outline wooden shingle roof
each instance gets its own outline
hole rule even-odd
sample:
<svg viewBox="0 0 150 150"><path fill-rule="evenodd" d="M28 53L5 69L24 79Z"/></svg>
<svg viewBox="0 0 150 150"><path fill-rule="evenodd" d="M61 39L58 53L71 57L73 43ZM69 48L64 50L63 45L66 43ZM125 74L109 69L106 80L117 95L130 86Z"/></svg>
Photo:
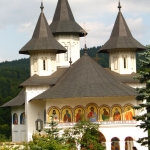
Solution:
<svg viewBox="0 0 150 150"><path fill-rule="evenodd" d="M61 79L57 84L43 93L36 97L31 100L35 100L49 99L66 98L71 98L90 97L99 97L128 96L134 96L136 95L136 91L132 88L128 86L121 83L109 73L94 60L86 54L84 54L71 68Z"/></svg>
<svg viewBox="0 0 150 150"><path fill-rule="evenodd" d="M69 5L68 0L58 0L57 6L55 12L52 23L50 24L50 28L52 32L54 35L58 33L75 33L79 34L80 37L82 37L86 34L87 34L82 28L75 20L73 14ZM82 32L84 31L85 33Z"/></svg>
<svg viewBox="0 0 150 150"><path fill-rule="evenodd" d="M19 52L21 54L29 54L30 52L39 51L48 51L56 53L65 53L67 50L54 38L50 29L47 21L43 12L44 11L41 11L37 24L34 31L33 35L31 39ZM45 8L43 7L41 6L41 8Z"/></svg>
<svg viewBox="0 0 150 150"><path fill-rule="evenodd" d="M108 41L103 45L99 51L101 53L107 53L109 51L116 49L123 50L128 49L132 50L133 49L135 51L139 51L144 50L147 48L140 43L133 37L125 20L120 10L118 13L118 15L115 22L111 35Z"/></svg>
<svg viewBox="0 0 150 150"><path fill-rule="evenodd" d="M63 75L67 72L69 68L58 68L57 71L52 74L53 75L47 76L40 76L36 74L31 77L25 81L21 84L20 83L20 87L31 86L45 85L52 86L56 84Z"/></svg>
<svg viewBox="0 0 150 150"><path fill-rule="evenodd" d="M17 96L3 105L0 107L8 107L21 106L25 104L25 93L23 89L18 95L19 96Z"/></svg>

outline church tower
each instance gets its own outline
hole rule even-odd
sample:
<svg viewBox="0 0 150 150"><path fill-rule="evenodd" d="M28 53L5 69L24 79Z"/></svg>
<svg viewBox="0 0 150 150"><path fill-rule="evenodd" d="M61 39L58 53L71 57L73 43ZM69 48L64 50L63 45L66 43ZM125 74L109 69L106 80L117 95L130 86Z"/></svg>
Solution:
<svg viewBox="0 0 150 150"><path fill-rule="evenodd" d="M118 6L119 10L118 15L117 17L112 31L111 35L109 39L102 47L99 51L99 53L108 53L109 55L109 66L111 70L117 73L122 74L130 74L133 72L137 73L136 72L136 52L144 50L145 49L147 49L135 39L133 37L123 16L121 12L121 8L120 1Z"/></svg>
<svg viewBox="0 0 150 150"><path fill-rule="evenodd" d="M36 26L32 37L30 41L18 52L21 54L26 54L30 55L30 65L31 75L32 77L35 73L36 74L40 76L48 76L55 72L57 68L56 63L56 54L61 53L65 53L67 50L54 38L50 29L47 21L43 12L44 6L43 8L43 3L41 3L41 13L40 15Z"/></svg>
<svg viewBox="0 0 150 150"><path fill-rule="evenodd" d="M50 25L50 29L51 29L54 36L60 44L64 46L67 50L67 52L63 54L58 54L57 57L57 66L61 67L68 66L69 66L69 63L73 63L80 58L80 37L82 37L86 35L87 34L82 28L75 20L73 14L69 5L68 0L58 0L57 6L55 12L52 23Z"/></svg>

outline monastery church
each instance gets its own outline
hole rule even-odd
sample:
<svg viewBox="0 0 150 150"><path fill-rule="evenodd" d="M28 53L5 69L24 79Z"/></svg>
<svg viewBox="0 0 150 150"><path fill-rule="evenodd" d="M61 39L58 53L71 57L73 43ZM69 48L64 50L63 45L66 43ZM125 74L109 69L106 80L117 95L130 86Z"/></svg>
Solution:
<svg viewBox="0 0 150 150"><path fill-rule="evenodd" d="M72 10L67 0L58 0L52 23L49 25L43 11L44 11L43 2L41 4L41 12L31 39L20 49L19 53L29 55L30 57L30 78L23 82L20 86L22 89L18 96L6 103L0 107L11 107L12 119L12 141L17 142L28 141L32 140L32 134L36 132L35 121L40 118L43 122L43 128L47 128L49 126L46 122L50 121L50 117L53 113L55 121L57 121L59 127L64 128L73 126L77 122L81 120L83 114L92 122L96 122L100 124L100 141L106 145L106 150L132 150L132 146L135 145L140 150L145 150L146 148L137 143L138 138L146 136L147 134L137 127L138 122L133 120L133 116L141 113L131 108L139 103L135 100L136 94L135 87L143 87L138 81L133 79L136 74L136 52L147 49L134 38L122 14L120 1L118 7L118 12L110 37L106 43L100 43L102 46L98 53L109 53L109 68L104 68L88 55L87 49L85 44L84 54L80 59L80 39L88 34L75 20ZM44 135L44 130L40 132Z"/></svg>

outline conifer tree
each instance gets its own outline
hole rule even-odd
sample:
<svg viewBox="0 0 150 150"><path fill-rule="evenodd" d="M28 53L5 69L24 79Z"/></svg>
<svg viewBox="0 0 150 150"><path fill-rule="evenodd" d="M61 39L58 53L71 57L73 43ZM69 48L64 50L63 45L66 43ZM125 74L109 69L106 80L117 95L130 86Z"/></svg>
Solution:
<svg viewBox="0 0 150 150"><path fill-rule="evenodd" d="M142 102L139 105L134 107L136 109L140 111L142 111L141 115L138 115L133 118L140 122L140 124L138 126L146 132L148 132L148 133L147 137L145 137L139 138L137 142L140 143L141 143L142 146L148 146L148 149L150 150L150 44L148 47L147 45L147 50L144 52L139 55L141 55L143 59L141 60L140 61L140 69L138 74L135 78L139 80L139 82L143 84L143 87L141 88L137 88L137 93L136 100Z"/></svg>

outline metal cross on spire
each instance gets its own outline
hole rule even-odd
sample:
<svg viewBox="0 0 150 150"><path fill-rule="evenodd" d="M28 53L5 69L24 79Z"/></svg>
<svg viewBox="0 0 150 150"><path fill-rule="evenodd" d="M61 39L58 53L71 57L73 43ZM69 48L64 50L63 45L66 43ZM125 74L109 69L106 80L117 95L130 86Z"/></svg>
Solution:
<svg viewBox="0 0 150 150"><path fill-rule="evenodd" d="M40 9L41 7L41 11L42 13L44 8L43 4L43 0L41 0L41 5Z"/></svg>
<svg viewBox="0 0 150 150"><path fill-rule="evenodd" d="M120 1L121 0L119 0L118 4L118 8L120 12L122 7L122 5L121 7Z"/></svg>

